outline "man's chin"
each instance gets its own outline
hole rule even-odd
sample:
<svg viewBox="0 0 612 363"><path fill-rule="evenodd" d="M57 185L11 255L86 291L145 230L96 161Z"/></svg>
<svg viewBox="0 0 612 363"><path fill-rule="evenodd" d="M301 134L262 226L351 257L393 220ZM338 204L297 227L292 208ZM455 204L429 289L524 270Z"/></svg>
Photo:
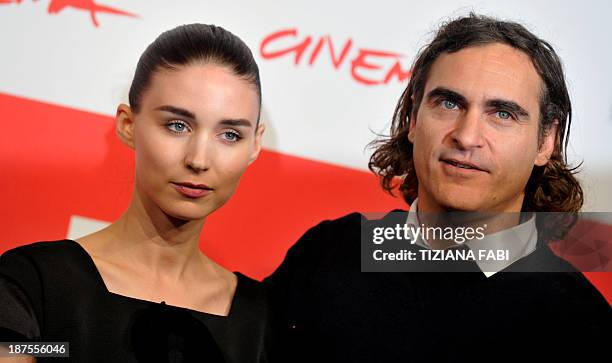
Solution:
<svg viewBox="0 0 612 363"><path fill-rule="evenodd" d="M484 200L480 197L475 197L471 198L468 196L456 196L459 194L455 194L455 196L452 195L445 196L436 200L441 208L442 209L449 212L483 212L491 209L486 200Z"/></svg>

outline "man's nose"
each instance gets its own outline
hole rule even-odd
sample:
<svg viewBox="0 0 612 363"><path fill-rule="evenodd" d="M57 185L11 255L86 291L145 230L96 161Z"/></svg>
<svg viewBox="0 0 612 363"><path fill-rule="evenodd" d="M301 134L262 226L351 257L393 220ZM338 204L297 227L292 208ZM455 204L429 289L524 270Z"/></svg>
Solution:
<svg viewBox="0 0 612 363"><path fill-rule="evenodd" d="M452 141L458 148L464 150L481 147L484 145L483 132L483 126L481 118L481 113L476 109L471 109L466 112L457 119L455 126L451 134Z"/></svg>

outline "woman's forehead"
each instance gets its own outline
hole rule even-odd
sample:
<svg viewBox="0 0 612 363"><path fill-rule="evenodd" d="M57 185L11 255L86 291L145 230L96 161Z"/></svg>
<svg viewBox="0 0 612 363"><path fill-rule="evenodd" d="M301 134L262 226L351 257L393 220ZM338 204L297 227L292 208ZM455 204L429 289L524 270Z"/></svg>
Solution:
<svg viewBox="0 0 612 363"><path fill-rule="evenodd" d="M195 64L186 66L181 66L174 69L164 69L156 71L147 90L143 96L143 106L147 109L154 109L164 105L169 105L189 110L197 116L203 113L218 112L225 114L232 113L232 118L257 118L259 103L258 95L254 87L246 80L236 75L227 67L211 64Z"/></svg>

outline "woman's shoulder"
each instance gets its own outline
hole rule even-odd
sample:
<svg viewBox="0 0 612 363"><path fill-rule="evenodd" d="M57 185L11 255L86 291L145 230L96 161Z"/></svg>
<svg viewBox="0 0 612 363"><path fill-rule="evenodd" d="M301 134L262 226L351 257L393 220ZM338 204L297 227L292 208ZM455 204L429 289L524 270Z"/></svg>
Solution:
<svg viewBox="0 0 612 363"><path fill-rule="evenodd" d="M42 241L22 245L6 251L0 255L0 259L4 260L16 258L18 256L30 259L36 261L41 258L46 260L49 255L70 255L76 253L79 247L75 241L66 239L64 240Z"/></svg>
<svg viewBox="0 0 612 363"><path fill-rule="evenodd" d="M83 286L88 286L82 282L88 280L88 274L84 273L83 265L86 261L80 254L79 247L74 241L66 240L44 241L23 245L9 250L0 255L0 293L4 295L4 303L10 303L13 312L18 314L21 323L16 325L7 323L7 319L0 319L3 323L26 336L36 336L25 332L37 330L20 327L24 324L31 327L39 325L35 322L39 320L50 307L52 311L61 311L57 306L64 302L64 297L73 296L75 292L84 291Z"/></svg>
<svg viewBox="0 0 612 363"><path fill-rule="evenodd" d="M58 266L65 266L67 260L71 261L74 265L81 265L86 261L83 257L80 246L75 242L71 240L57 240L55 241L42 241L19 246L4 252L0 256L0 273L3 274L13 273L20 274L29 272L33 269L38 272L47 271L54 272Z"/></svg>
<svg viewBox="0 0 612 363"><path fill-rule="evenodd" d="M79 287L95 280L88 258L79 244L71 240L59 240L55 241L41 241L20 246L7 251L0 255L0 276L8 279L25 289L34 289L44 291L43 286L54 286L58 288L62 286L69 288Z"/></svg>
<svg viewBox="0 0 612 363"><path fill-rule="evenodd" d="M49 254L54 255L66 253L70 248L64 240L59 241L44 241L27 244L15 247L2 253L0 256L0 272L7 272L7 271L15 268L20 269L28 265L36 265L40 263L50 262L54 259L49 259Z"/></svg>

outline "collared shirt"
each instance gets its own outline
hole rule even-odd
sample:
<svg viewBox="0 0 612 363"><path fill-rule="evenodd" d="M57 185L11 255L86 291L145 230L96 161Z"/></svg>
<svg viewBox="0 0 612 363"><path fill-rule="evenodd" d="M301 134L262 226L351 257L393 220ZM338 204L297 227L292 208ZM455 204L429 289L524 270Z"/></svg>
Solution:
<svg viewBox="0 0 612 363"><path fill-rule="evenodd" d="M537 232L534 214L528 220L513 227L497 232L491 234L487 234L481 239L472 239L464 243L473 251L482 251L486 255L490 253L496 254L500 250L507 250L507 259L495 260L486 260L476 259L476 263L485 276L489 277L504 269L513 263L533 252L537 244ZM421 225L418 220L417 205L418 197L411 205L406 222L408 226L417 227ZM427 241L420 235L414 239L416 244L424 248L431 249Z"/></svg>

